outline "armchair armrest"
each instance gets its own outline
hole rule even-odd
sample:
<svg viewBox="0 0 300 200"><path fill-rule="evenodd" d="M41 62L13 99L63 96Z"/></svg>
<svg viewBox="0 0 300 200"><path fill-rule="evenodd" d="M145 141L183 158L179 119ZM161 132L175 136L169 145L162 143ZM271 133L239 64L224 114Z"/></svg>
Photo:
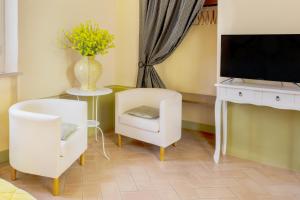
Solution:
<svg viewBox="0 0 300 200"><path fill-rule="evenodd" d="M144 100L143 102L144 97L143 95L136 91L136 89L131 89L133 90L130 90L119 92L115 94L115 111L116 117L130 109L144 104Z"/></svg>
<svg viewBox="0 0 300 200"><path fill-rule="evenodd" d="M160 102L160 131L163 135L164 139L164 143L165 147L177 141L181 138L181 134L182 114L182 95L178 93L176 93L170 97L165 99Z"/></svg>
<svg viewBox="0 0 300 200"><path fill-rule="evenodd" d="M116 115L117 115L121 114L130 109L136 107L143 105L151 106L154 107L159 108L160 104L161 101L167 98L171 97L177 93L173 91L165 89L153 88L138 88L136 89L131 89L129 90L116 93Z"/></svg>

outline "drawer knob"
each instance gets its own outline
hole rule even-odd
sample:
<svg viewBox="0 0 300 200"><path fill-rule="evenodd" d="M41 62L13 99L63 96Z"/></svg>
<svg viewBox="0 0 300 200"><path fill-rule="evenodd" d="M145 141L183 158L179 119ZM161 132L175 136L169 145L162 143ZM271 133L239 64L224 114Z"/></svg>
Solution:
<svg viewBox="0 0 300 200"><path fill-rule="evenodd" d="M280 97L278 96L276 96L276 101L280 101Z"/></svg>
<svg viewBox="0 0 300 200"><path fill-rule="evenodd" d="M242 97L243 95L243 93L241 92L239 92L239 96Z"/></svg>

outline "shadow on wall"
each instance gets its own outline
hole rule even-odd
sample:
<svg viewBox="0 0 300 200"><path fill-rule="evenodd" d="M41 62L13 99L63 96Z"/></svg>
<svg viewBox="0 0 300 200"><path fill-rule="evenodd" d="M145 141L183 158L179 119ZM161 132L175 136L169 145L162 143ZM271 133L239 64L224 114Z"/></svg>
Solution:
<svg viewBox="0 0 300 200"><path fill-rule="evenodd" d="M81 56L77 53L73 51L75 50L70 49L66 49L65 51L65 55L68 65L67 71L66 72L66 76L68 81L71 86L75 87L79 87L80 85L76 78L74 74L74 67L77 61L80 60Z"/></svg>

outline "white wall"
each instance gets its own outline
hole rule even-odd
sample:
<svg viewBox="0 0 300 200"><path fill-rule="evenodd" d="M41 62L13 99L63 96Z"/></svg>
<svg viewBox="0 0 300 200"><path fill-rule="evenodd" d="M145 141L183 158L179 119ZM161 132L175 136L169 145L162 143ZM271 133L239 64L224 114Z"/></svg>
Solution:
<svg viewBox="0 0 300 200"><path fill-rule="evenodd" d="M300 14L299 10L300 6L300 1L298 0L228 0L220 0L218 7L219 10L218 15L218 73L219 76L220 56L220 36L223 34L275 34L300 33L300 26L298 25L300 20Z"/></svg>
<svg viewBox="0 0 300 200"><path fill-rule="evenodd" d="M228 111L228 153L237 156L241 158L248 159L267 164L296 170L300 171L300 163L299 154L300 150L299 139L299 123L300 117L299 112L293 111L273 109L272 108L247 105L230 104ZM299 24L300 18L300 0L220 0L218 5L219 13L218 36L218 64L220 59L220 40L221 34L290 34L288 33L300 34L300 28Z"/></svg>
<svg viewBox="0 0 300 200"><path fill-rule="evenodd" d="M24 74L19 77L18 86L18 100L55 96L63 92L66 88L70 87L76 83L73 73L73 65L81 57L72 51L61 49L58 44L57 40L62 29L67 29L79 23L89 19L95 20L103 27L108 29L116 35L116 48L103 57L99 56L98 59L103 65L104 71L103 75L99 82L99 85L111 85L116 84L128 86L135 86L137 73L139 25L139 0L88 0L65 0L28 0L20 2L19 8L20 12L20 34L20 46L19 50L20 58L20 71ZM159 73L169 88L181 91L213 95L215 92L214 84L216 80L216 25L207 25L205 26L193 26L181 45L167 61L157 67ZM208 110L202 106L186 105L184 111L184 118L190 121L213 124L212 118L209 114L212 110Z"/></svg>
<svg viewBox="0 0 300 200"><path fill-rule="evenodd" d="M184 92L197 93L211 95L215 94L216 73L217 65L216 61L217 37L217 27L214 23L213 25L193 25L191 29L182 43L170 57L161 64L156 66L157 71L168 88ZM136 84L138 57L139 19L139 0L117 0L117 31L116 66L116 84L128 86L135 86ZM206 106L189 104L183 104L183 119L185 120L207 124L214 124L212 113L213 109Z"/></svg>
<svg viewBox="0 0 300 200"><path fill-rule="evenodd" d="M16 96L17 92L17 82L16 77L1 77L0 80L0 152L8 149L8 140L9 134L8 136L9 129L8 124L9 120L8 119L8 110L10 106L16 102L17 98Z"/></svg>
<svg viewBox="0 0 300 200"><path fill-rule="evenodd" d="M18 70L18 0L7 0L4 2L5 6L5 57L5 72L17 72Z"/></svg>
<svg viewBox="0 0 300 200"><path fill-rule="evenodd" d="M155 67L168 88L185 92L206 94L211 95L215 95L215 89L214 85L216 81L216 52L217 44L216 40L217 28L216 24L208 25L193 25L181 44L169 58ZM117 84L131 86L135 86L136 82L138 57L139 7L139 0L118 0L117 19L118 24L117 63Z"/></svg>
<svg viewBox="0 0 300 200"><path fill-rule="evenodd" d="M87 20L94 20L103 28L109 29L112 33L116 33L115 23L116 9L116 4L115 0L28 0L23 0L19 2L20 18L19 16L20 24L20 51L19 49L20 58L19 62L20 66L20 71L24 74L20 76L18 85L19 89L18 96L19 100L35 98L46 97L60 94L66 89L76 83L73 74L73 69L74 63L81 57L76 53L62 49L58 46L58 37L63 29L68 29L78 24ZM98 60L103 64L103 75L99 81L99 85L111 85L114 81L115 77L115 50L111 50L106 56L98 56Z"/></svg>
<svg viewBox="0 0 300 200"><path fill-rule="evenodd" d="M117 38L116 57L117 55L116 64L116 84L121 85L135 87L136 85L138 58L139 33L139 0L117 0Z"/></svg>

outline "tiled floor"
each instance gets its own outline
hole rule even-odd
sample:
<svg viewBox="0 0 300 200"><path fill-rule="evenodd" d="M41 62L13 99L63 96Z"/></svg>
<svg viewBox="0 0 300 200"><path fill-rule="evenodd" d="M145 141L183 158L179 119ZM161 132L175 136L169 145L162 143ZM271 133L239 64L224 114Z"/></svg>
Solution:
<svg viewBox="0 0 300 200"><path fill-rule="evenodd" d="M93 139L90 139L89 149L86 154L86 164L83 168L76 162L61 178L61 196L55 198L51 194L51 180L46 178L22 174L18 173L18 180L13 183L31 193L38 199L42 200L55 199L113 200L192 200L196 199L223 200L293 200L300 199L300 174L280 169L274 168L243 160L227 156L222 161L218 166L212 162L213 147L210 140L198 133L184 131L183 138L179 143L177 147L170 146L166 152L166 162L161 162L158 160L159 148L154 146L131 140L126 140L122 148L118 148L114 143L114 134L107 134L107 149L111 157L110 161L104 159L100 150L100 143L96 143ZM0 177L9 180L9 168L8 164L0 165Z"/></svg>

